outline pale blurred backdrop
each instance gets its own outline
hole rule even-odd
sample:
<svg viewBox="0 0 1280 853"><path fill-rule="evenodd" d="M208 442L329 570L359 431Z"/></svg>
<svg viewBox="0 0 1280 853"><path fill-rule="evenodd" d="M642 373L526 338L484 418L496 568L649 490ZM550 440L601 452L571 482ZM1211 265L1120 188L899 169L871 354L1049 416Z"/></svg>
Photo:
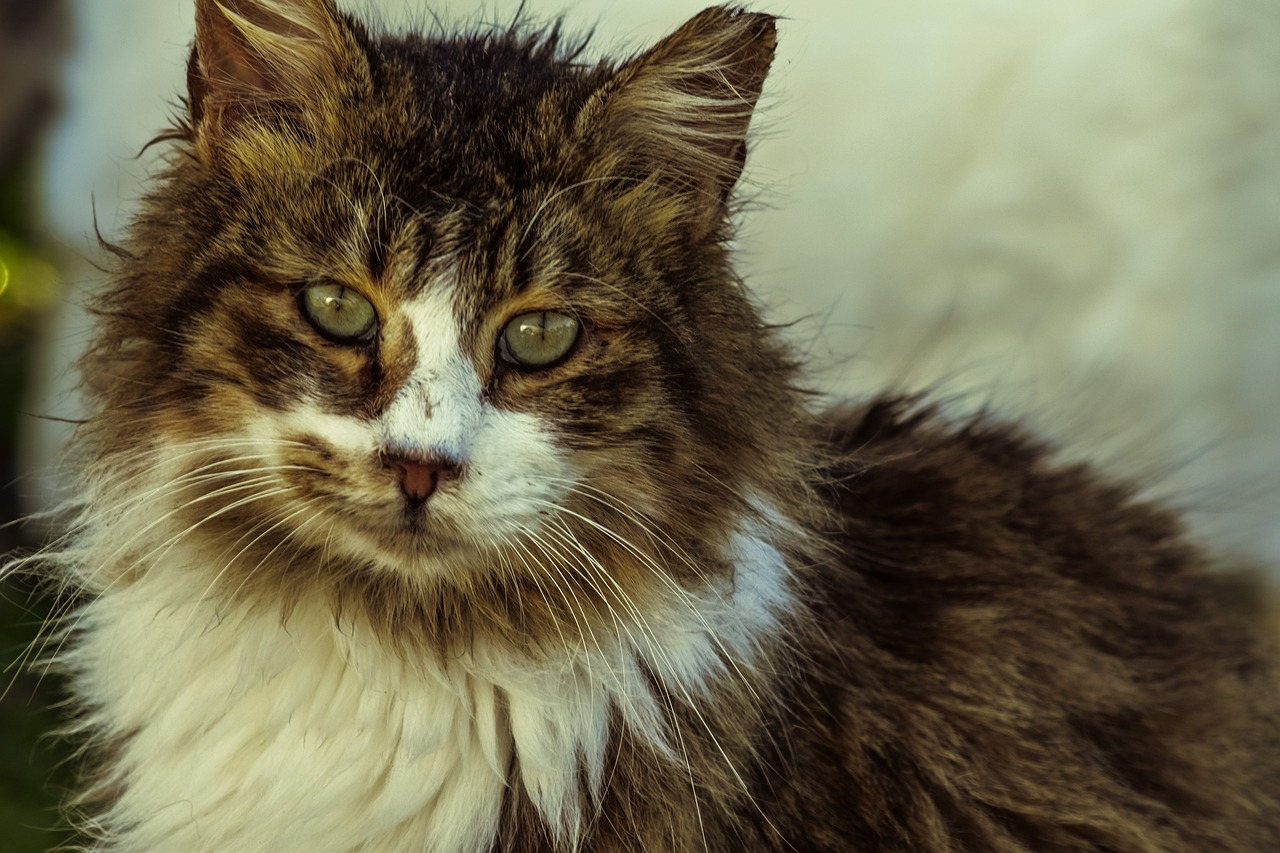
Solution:
<svg viewBox="0 0 1280 853"><path fill-rule="evenodd" d="M774 321L799 321L790 334L815 365L809 381L832 395L863 395L884 387L931 388L964 409L984 406L1031 423L1055 441L1185 506L1198 533L1232 558L1280 566L1280 5L1276 0L771 0L752 7L782 15L777 59L758 120L744 189L756 199L739 232L741 267ZM134 154L167 120L180 92L193 17L191 0L80 0L72 4L78 41L67 75L66 108L45 162L42 192L49 226L65 253L65 309L45 337L39 379L28 409L53 415L76 416L69 364L86 337L77 304L94 282L93 209L107 238L121 234L154 157ZM623 55L641 49L707 4L704 0L528 0L525 14L537 20L563 15L571 30L595 29L594 54ZM516 0L478 3L339 0L350 11L372 11L389 29L437 18L447 23L511 20ZM55 468L66 427L31 420L21 459L32 471ZM36 504L57 495L54 479L35 474L30 492Z"/></svg>

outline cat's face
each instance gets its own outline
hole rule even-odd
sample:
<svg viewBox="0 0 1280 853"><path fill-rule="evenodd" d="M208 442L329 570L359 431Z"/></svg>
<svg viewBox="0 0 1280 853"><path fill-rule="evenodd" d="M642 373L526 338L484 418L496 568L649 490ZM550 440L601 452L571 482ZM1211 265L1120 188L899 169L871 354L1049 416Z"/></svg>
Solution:
<svg viewBox="0 0 1280 853"><path fill-rule="evenodd" d="M551 44L504 34L443 42L372 38L321 0L242 0L202 4L190 78L190 126L178 131L179 151L137 226L86 372L102 406L92 429L99 457L132 460L134 477L171 484L171 514L194 535L223 543L214 568L239 590L272 578L394 582L417 589L570 586L608 560L610 577L587 584L597 594L612 584L636 597L679 576L692 550L721 548L753 498L771 498L795 486L777 481L797 435L789 365L727 267L727 199L741 165L746 124L772 52L772 20L719 9L707 11L653 50L618 68L575 66Z"/></svg>
<svg viewBox="0 0 1280 853"><path fill-rule="evenodd" d="M220 287L182 370L192 403L171 415L179 431L195 426L197 440L213 434L249 439L246 449L264 456L279 494L245 506L246 513L307 507L292 536L359 560L417 575L504 567L487 557L544 532L559 510L588 513L601 500L648 518L662 512L663 468L648 463L667 448L692 442L678 409L692 409L685 386L663 387L680 351L661 346L670 334L636 334L653 320L643 303L597 281L606 260L591 257L590 247L544 233L539 221L494 208L465 216L442 210L435 218L419 209L394 224L376 274L370 267L362 222L387 213L367 209L349 194L325 202L351 206L351 242L326 258L332 247L302 248L294 276L250 275ZM560 549L570 546L553 538L542 543Z"/></svg>

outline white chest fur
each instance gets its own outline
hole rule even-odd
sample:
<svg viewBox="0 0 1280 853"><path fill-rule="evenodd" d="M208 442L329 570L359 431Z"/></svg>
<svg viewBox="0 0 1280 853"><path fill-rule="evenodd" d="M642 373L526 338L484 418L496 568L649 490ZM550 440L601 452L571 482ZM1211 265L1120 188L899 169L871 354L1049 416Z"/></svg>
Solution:
<svg viewBox="0 0 1280 853"><path fill-rule="evenodd" d="M697 702L709 680L726 673L725 660L749 667L755 643L774 626L774 614L786 604L785 566L776 549L745 531L730 545L738 576L730 583L679 599L592 647L538 662L512 654L476 654L443 667L434 662L410 662L388 653L358 626L338 623L323 608L300 606L283 624L279 614L221 607L204 597L208 582L188 563L154 567L139 583L107 591L81 614L79 641L67 660L80 674L77 687L90 708L87 723L99 733L125 737L117 766L124 793L103 824L108 846L136 850L383 850L484 851L492 842L514 757L519 769L511 784L521 784L548 824L570 846L579 835L582 801L603 783L611 710L635 733L666 749L666 719L642 672L647 668L678 697Z"/></svg>

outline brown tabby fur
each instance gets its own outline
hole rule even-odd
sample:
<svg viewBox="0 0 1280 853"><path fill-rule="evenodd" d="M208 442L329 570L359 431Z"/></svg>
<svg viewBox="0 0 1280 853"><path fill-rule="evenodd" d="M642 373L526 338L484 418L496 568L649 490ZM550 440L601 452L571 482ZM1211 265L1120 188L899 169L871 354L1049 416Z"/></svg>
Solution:
<svg viewBox="0 0 1280 853"><path fill-rule="evenodd" d="M414 339L394 308L450 268L466 295L463 343L493 405L554 423L563 448L591 467L591 486L641 508L647 524L577 496L572 506L612 532L581 524L575 532L611 574L613 585L582 582L573 597L549 595L536 575L509 572L495 555L432 579L386 573L262 526L304 496L326 500L378 486L384 468L303 435L288 461L308 469L283 476L291 494L211 513L204 482L174 486L200 538L225 563L215 594L288 613L297 601L318 595L374 632L390 656L460 655L479 639L526 650L582 642L624 604L653 605L673 583L689 591L729 572L717 548L759 497L782 512L789 566L795 603L755 664L711 680L698 700L663 694L684 752L673 762L613 721L604 788L580 843L588 851L787 850L928 851L1263 851L1280 849L1280 729L1271 615L1261 592L1209 572L1172 517L1080 467L1063 468L1015 430L984 419L954 425L922 404L890 399L816 416L796 386L796 368L777 332L765 325L730 267L731 191L745 159L745 132L774 50L774 18L720 6L702 13L652 50L620 65L581 65L556 34L473 33L448 38L376 37L324 0L207 0L199 4L186 122L167 135L173 155L127 240L84 371L95 410L79 441L92 481L142 476L155 446L230 433L252 413L278 411L307 396L330 412L371 418L386 408L415 363ZM506 371L492 347L504 317L550 304L571 304L588 321L574 356L552 371ZM374 345L342 348L322 340L297 316L297 287L322 275L361 289L388 320ZM494 848L512 852L562 850L518 784L510 786ZM128 552L75 578L92 596L156 568ZM189 470L222 471L233 484L235 461L214 447L187 460ZM107 803L130 781L106 761L98 779ZM406 551L428 547L404 531L388 538Z"/></svg>

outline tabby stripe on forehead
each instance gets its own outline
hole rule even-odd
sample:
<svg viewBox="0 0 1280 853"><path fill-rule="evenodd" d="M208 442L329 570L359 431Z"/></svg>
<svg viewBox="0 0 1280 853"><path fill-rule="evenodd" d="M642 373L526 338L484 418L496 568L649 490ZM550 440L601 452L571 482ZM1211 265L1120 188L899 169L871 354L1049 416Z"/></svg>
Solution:
<svg viewBox="0 0 1280 853"><path fill-rule="evenodd" d="M438 212L433 217L415 216L409 218L396 238L407 244L406 251L413 258L411 271L396 283L407 299L416 298L432 286L458 253L460 246L466 243L464 211L458 207Z"/></svg>
<svg viewBox="0 0 1280 853"><path fill-rule="evenodd" d="M398 199L389 198L385 189L365 164L342 159L330 164L311 179L308 193L320 198L330 195L334 187L341 188L347 203L325 211L324 215L302 220L301 224L308 228L310 240L320 246L332 241L334 234L344 233L353 250L351 254L365 265L368 274L374 281L383 277L394 256L393 234L400 226L397 219L389 214L388 206L398 203Z"/></svg>

